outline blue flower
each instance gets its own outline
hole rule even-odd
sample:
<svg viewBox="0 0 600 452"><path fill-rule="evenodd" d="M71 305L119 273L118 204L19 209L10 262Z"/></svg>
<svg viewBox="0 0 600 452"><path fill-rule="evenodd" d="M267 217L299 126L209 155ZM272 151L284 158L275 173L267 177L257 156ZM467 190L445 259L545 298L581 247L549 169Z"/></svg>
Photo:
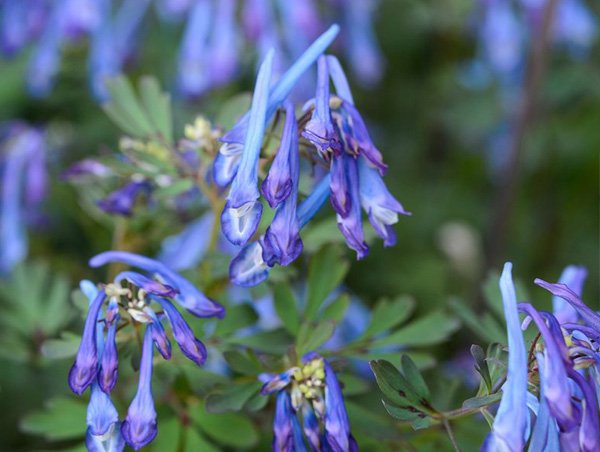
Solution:
<svg viewBox="0 0 600 452"><path fill-rule="evenodd" d="M302 412L304 434L312 450L329 450L338 452L359 450L352 435L340 385L329 363L314 351L303 356L301 365L274 376L266 376L266 381L261 392L264 395L277 392L277 403L274 428L273 450L305 450L297 417Z"/></svg>
<svg viewBox="0 0 600 452"><path fill-rule="evenodd" d="M47 184L45 156L45 137L43 132L22 123L17 122L7 124L7 134L3 136L1 145L4 149L0 167L1 174L0 223L0 275L9 273L15 265L19 263L26 257L28 248L27 227L26 217L36 213L38 205L43 198L47 190Z"/></svg>
<svg viewBox="0 0 600 452"><path fill-rule="evenodd" d="M527 392L528 370L526 350L518 314L516 293L512 279L512 263L506 263L500 280L500 286L508 335L509 357L507 379L503 387L503 395L493 425L492 431L488 436L482 450L491 451L511 450L518 451L523 450L525 443L525 438L529 413L527 407Z"/></svg>
<svg viewBox="0 0 600 452"><path fill-rule="evenodd" d="M391 225L395 224L398 220L398 214L406 215L410 215L388 190L383 181L377 169L372 166L362 155L358 160L359 186L359 194L361 206L368 216L371 224L377 233L384 241L384 246L392 246L396 243L395 233Z"/></svg>
<svg viewBox="0 0 600 452"><path fill-rule="evenodd" d="M199 291L187 280L177 273L171 270L160 262L140 255L123 251L109 251L100 254L94 257L90 261L90 266L97 267L113 262L121 262L142 269L151 274L155 274L162 278L166 284L179 291L174 299L183 307L198 317L216 317L221 318L225 315L225 310L222 305L208 298Z"/></svg>
<svg viewBox="0 0 600 452"><path fill-rule="evenodd" d="M264 237L260 240L246 245L231 262L229 270L230 280L235 284L242 287L251 287L259 284L267 279L270 269L263 257L264 253L263 246ZM298 224L300 228L304 227L318 211L326 201L329 195L329 187L330 179L327 175L319 183L312 192L300 205L297 210L297 214Z"/></svg>
<svg viewBox="0 0 600 452"><path fill-rule="evenodd" d="M273 52L267 55L260 68L257 78L243 151L238 171L233 181L225 206L221 215L221 221L223 232L232 243L238 245L244 245L256 231L262 212L262 206L259 201L258 180L258 162L262 145L265 127L268 98L268 91L270 84L273 59Z"/></svg>
<svg viewBox="0 0 600 452"><path fill-rule="evenodd" d="M297 203L299 176L299 156L296 121L292 104L288 103L286 107L286 120L282 142L282 148L275 159L281 156L288 159L285 175L289 178L286 182L277 184L276 187L289 184L289 189L285 188L281 191L287 192L282 205L278 208L274 218L261 240L264 261L271 267L276 263L284 266L288 265L298 257L302 250L302 243L299 233L300 226L297 215ZM263 185L263 193L272 187L272 200L280 200L283 196L270 184L273 179L285 179L281 168L284 164L280 162L280 167L274 169L272 167ZM284 146L288 148L287 151L281 152ZM264 188L266 183L267 189Z"/></svg>
<svg viewBox="0 0 600 452"><path fill-rule="evenodd" d="M211 85L215 87L229 83L237 73L238 63L238 43L239 39L235 19L235 10L236 2L233 0L220 0L217 5L211 42L209 52L209 72Z"/></svg>
<svg viewBox="0 0 600 452"><path fill-rule="evenodd" d="M98 372L98 353L96 339L97 321L99 313L106 296L104 290L100 290L91 304L88 313L85 323L81 341L76 357L75 361L69 373L68 380L71 390L80 396L90 384L96 379Z"/></svg>
<svg viewBox="0 0 600 452"><path fill-rule="evenodd" d="M147 193L151 190L148 182L144 181L138 182L134 181L113 192L105 198L101 200L97 203L100 208L107 213L123 215L124 216L131 216L135 202L139 194L143 193Z"/></svg>
<svg viewBox="0 0 600 452"><path fill-rule="evenodd" d="M190 97L194 97L203 94L210 84L209 74L207 68L208 63L207 59L209 30L211 13L211 4L206 0L198 0L195 3L189 15L180 49L178 63L178 80L179 88L183 94Z"/></svg>
<svg viewBox="0 0 600 452"><path fill-rule="evenodd" d="M559 279L559 283L567 286L579 297L581 297L584 282L587 276L587 271L584 267L572 266L568 266L563 271ZM556 295L552 297L553 311L554 315L561 324L566 323L577 323L579 316L576 309L560 297Z"/></svg>
<svg viewBox="0 0 600 452"><path fill-rule="evenodd" d="M98 380L100 387L105 393L109 394L115 386L118 376L118 354L116 340L116 333L118 324L120 317L118 313L119 307L116 298L111 298L106 313L106 324L108 328L104 348L101 359Z"/></svg>
<svg viewBox="0 0 600 452"><path fill-rule="evenodd" d="M152 374L153 342L151 329L147 327L145 332L140 367L140 373L137 393L136 394L128 409L127 415L121 427L121 430L127 444L136 450L138 450L151 442L157 434L157 422L151 386Z"/></svg>
<svg viewBox="0 0 600 452"><path fill-rule="evenodd" d="M267 110L265 118L266 122L270 121L280 106L285 100L302 76L327 48L333 41L339 32L339 27L333 24L328 30L315 40L281 77L269 91ZM234 127L223 136L221 140L224 144L219 151L214 163L213 177L218 186L224 187L228 185L236 175L240 163L243 146L249 124L249 114L245 114Z"/></svg>

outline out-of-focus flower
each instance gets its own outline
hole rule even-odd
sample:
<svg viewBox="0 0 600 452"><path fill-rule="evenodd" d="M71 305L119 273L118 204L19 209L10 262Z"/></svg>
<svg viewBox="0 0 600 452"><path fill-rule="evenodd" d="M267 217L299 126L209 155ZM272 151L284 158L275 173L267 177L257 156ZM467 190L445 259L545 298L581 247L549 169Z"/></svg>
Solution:
<svg viewBox="0 0 600 452"><path fill-rule="evenodd" d="M343 41L350 64L360 82L370 86L381 78L383 64L374 33L372 14L377 2L365 2L358 0L346 0L319 5L313 0L247 0L240 2L233 0L122 0L116 4L110 0L58 0L51 2L34 0L4 1L0 5L0 45L4 54L10 56L32 44L35 48L27 76L29 91L38 98L50 94L60 67L62 48L82 39L89 39L91 44L88 64L91 90L98 101L106 101L108 96L104 81L120 74L142 43L140 33L151 4L155 3L159 20L170 23L183 22L185 30L180 47L177 71L179 90L184 97L198 97L210 90L230 82L238 76L240 65L247 60L248 48L243 45L245 40L251 49L256 49L260 60L264 60L269 49L274 48L279 55L274 67L274 74L279 75L282 66L298 58L304 49L327 25L328 21L337 19L344 23L346 34ZM303 90L310 86L309 80L302 80Z"/></svg>
<svg viewBox="0 0 600 452"><path fill-rule="evenodd" d="M131 216L135 202L138 195L145 192L148 193L150 188L148 182L144 181L138 182L134 181L113 192L106 197L98 202L98 206L107 213L123 215L124 216Z"/></svg>
<svg viewBox="0 0 600 452"><path fill-rule="evenodd" d="M90 299L90 306L78 352L68 378L69 385L76 394L81 394L91 386L91 396L88 411L88 435L86 441L91 450L100 450L105 447L122 450L124 441L136 450L150 443L157 434L157 423L151 386L153 353L154 345L165 360L171 358L171 345L162 322L165 318L170 324L174 339L185 356L201 367L206 360L207 351L203 343L195 337L192 330L171 300L185 307L193 314L200 317L223 317L224 311L220 305L204 296L188 281L159 262L142 256L124 252L105 252L91 259L91 266L99 266L111 262L121 262L143 269L147 274L130 271L121 272L108 284L98 291L91 282L82 282L82 290ZM138 390L129 407L127 415L119 430L118 415L108 396L117 382L118 370L118 355L116 341L116 330L128 323L136 323L145 325ZM123 310L123 317L118 311ZM102 309L105 304L104 316Z"/></svg>
<svg viewBox="0 0 600 452"><path fill-rule="evenodd" d="M314 351L303 356L301 364L278 375L266 377L266 381L261 391L263 395L277 393L276 412L274 423L274 432L273 449L279 451L304 450L304 444L297 417L302 415L304 436L313 450L356 451L358 446L352 435L340 385L329 363Z"/></svg>
<svg viewBox="0 0 600 452"><path fill-rule="evenodd" d="M32 213L36 212L45 195L47 188L45 135L43 131L20 122L3 124L0 134L0 157L1 187L0 210L0 275L10 272L12 268L26 257L28 248L27 228L28 218L33 217Z"/></svg>

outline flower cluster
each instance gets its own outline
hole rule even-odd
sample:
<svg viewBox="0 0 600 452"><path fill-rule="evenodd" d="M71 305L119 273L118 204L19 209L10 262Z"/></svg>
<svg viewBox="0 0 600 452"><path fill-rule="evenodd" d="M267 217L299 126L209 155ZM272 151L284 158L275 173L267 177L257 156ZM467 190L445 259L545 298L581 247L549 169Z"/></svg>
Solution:
<svg viewBox="0 0 600 452"><path fill-rule="evenodd" d="M221 139L223 143L215 160L213 177L216 184L223 188L231 184L221 219L223 233L232 244L245 247L231 263L230 278L237 285L252 286L264 280L273 265L288 265L298 257L303 247L299 232L329 197L337 216L337 223L349 247L355 250L359 259L369 252L363 234L361 208L365 210L374 229L388 247L395 243L395 235L391 226L398 221L398 214L409 215L387 189L382 178L387 168L371 139L364 122L354 104L347 80L337 58L322 54L338 33L338 26L333 26L315 41L277 81L273 83L274 52L268 53L259 70L250 111ZM282 104L285 111L285 121L279 147L259 189L260 156L266 131ZM296 117L294 106L286 99L302 75L317 61L318 79L315 97L306 104L303 116L300 121ZM300 137L308 142L307 151L310 161L326 171L315 182L313 190L303 202L299 203L300 153ZM275 217L259 240L248 244L258 229L263 209L261 194L272 209L276 209ZM336 90L336 95L329 94L331 80Z"/></svg>
<svg viewBox="0 0 600 452"><path fill-rule="evenodd" d="M264 376L265 383L260 393L265 394L277 393L274 426L273 451L294 451L305 450L304 437L312 450L355 451L359 449L351 433L341 389L334 372L328 362L316 353L312 352L304 356L300 366L293 367L281 374ZM302 427L300 423L298 416L302 416Z"/></svg>
<svg viewBox="0 0 600 452"><path fill-rule="evenodd" d="M68 377L69 385L74 393L81 395L91 385L91 396L88 408L88 427L87 442L89 450L98 450L95 445L112 442L115 450L122 450L124 441L136 450L151 442L157 434L156 414L151 388L153 351L154 345L164 359L171 359L171 345L162 321L168 319L173 337L186 357L198 365L203 365L207 356L206 348L194 335L193 331L173 303L178 304L197 317L224 317L224 308L198 291L190 282L160 262L128 252L110 251L98 255L91 259L90 266L96 267L117 261L140 269L144 272L124 271L117 275L112 283L104 285L99 291L91 282L83 282L82 289L91 301L79 349ZM111 402L109 396L117 381L118 373L118 358L116 332L128 324L145 325L138 389L122 424L118 424L118 414Z"/></svg>
<svg viewBox="0 0 600 452"><path fill-rule="evenodd" d="M40 202L44 199L47 189L46 158L46 150L45 133L41 130L21 122L0 123L0 171L1 175L0 222L0 275L8 273L12 268L26 257L28 245L27 232L27 224L34 221Z"/></svg>
<svg viewBox="0 0 600 452"><path fill-rule="evenodd" d="M599 400L600 354L600 315L585 305L579 297L585 275L585 269L571 267L566 270L560 283L555 284L536 279L536 284L548 290L556 297L554 301L555 313L539 312L529 303L518 303L511 275L512 264L506 263L500 282L508 333L509 356L507 380L503 387L503 396L490 434L486 440L483 450L523 450L528 441L530 450L569 450L594 451L600 449ZM519 311L526 315L525 328L532 320L539 331L528 356L518 315ZM535 415L535 423L532 427L528 406Z"/></svg>
<svg viewBox="0 0 600 452"><path fill-rule="evenodd" d="M318 6L314 0L280 1L266 0L218 0L120 0L114 6L112 0L59 0L52 2L40 0L0 1L0 44L4 56L12 56L32 44L34 48L27 75L27 83L31 94L42 98L50 93L60 66L62 48L67 44L77 43L87 36L90 41L89 67L91 88L97 100L105 100L108 96L104 83L105 78L117 76L135 55L144 21L154 3L160 21L169 24L185 22L177 66L179 91L185 96L198 96L213 88L231 82L238 74L244 53L243 42L249 42L263 58L269 48L281 49L280 53L290 59L296 58L302 50L324 27L325 17L342 12L338 19L346 25L347 33L345 41L348 57L360 80L368 84L378 81L381 75L383 63L374 35L371 16L375 3L358 0L329 0Z"/></svg>

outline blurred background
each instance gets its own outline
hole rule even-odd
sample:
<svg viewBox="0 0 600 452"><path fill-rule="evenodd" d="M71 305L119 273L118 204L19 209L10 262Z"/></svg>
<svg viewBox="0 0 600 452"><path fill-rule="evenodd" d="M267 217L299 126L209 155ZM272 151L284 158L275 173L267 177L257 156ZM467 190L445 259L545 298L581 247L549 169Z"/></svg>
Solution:
<svg viewBox="0 0 600 452"><path fill-rule="evenodd" d="M478 313L485 311L483 286L507 259L514 263L514 273L536 306L550 308L548 293L532 285L535 276L555 282L566 265L579 264L589 269L583 300L598 310L599 286L600 213L598 196L600 143L600 5L596 2L558 1L551 13L557 25L545 29L546 1L383 0L372 6L373 26L379 53L380 76L364 75L348 49L357 44L344 34L334 51L348 68L355 100L389 166L387 186L413 215L397 223L398 244L392 248L373 246L367 259L353 263L345 285L368 305L383 296L412 295L421 313L444 306L451 310L454 299ZM90 256L110 248L120 218L90 217L82 206L78 190L61 176L70 165L86 157L106 155L117 148L121 133L108 119L90 88L88 65L91 41L85 37L63 46L53 88L42 96L32 96L29 68L37 50L35 42L0 60L0 123L20 120L45 129L48 181L41 204L28 212L29 253L24 265L37 267L41 290L14 272L0 280L0 450L28 450L52 447L39 437L22 432L21 419L53 396L67 393L66 374L71 360L48 360L41 352L42 344L65 329L79 331L80 319L67 310L34 320L29 329L15 327L10 311L15 303L37 307L42 299L66 299L81 278L95 278L86 264ZM200 113L214 120L220 105L232 95L252 89L256 59L241 51L234 77L197 95L185 96L177 87L178 64L185 21L182 17L165 20L156 8L149 8L135 33L135 51L122 67L133 80L150 73L173 93L176 132ZM434 350L439 362L455 362L476 338L468 327ZM8 1L0 2L6 27ZM432 376L445 371L442 365L429 370ZM147 244L155 252L159 240ZM330 13L322 22L336 20ZM564 9L572 3L575 11Z"/></svg>

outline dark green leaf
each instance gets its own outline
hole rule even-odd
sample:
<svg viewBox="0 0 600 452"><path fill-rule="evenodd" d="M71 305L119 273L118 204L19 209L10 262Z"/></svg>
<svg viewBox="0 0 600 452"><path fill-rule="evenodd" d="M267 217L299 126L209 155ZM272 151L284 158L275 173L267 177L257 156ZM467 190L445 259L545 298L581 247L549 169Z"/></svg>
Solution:
<svg viewBox="0 0 600 452"><path fill-rule="evenodd" d="M383 400L384 407L389 414L396 419L403 421L413 421L419 418L419 412L413 409L405 408L398 407Z"/></svg>
<svg viewBox="0 0 600 452"><path fill-rule="evenodd" d="M195 428L191 427L187 427L185 430L185 448L182 450L185 452L219 452L220 449L212 444L198 432ZM162 452L161 448L156 450L159 452Z"/></svg>
<svg viewBox="0 0 600 452"><path fill-rule="evenodd" d="M220 390L209 394L206 399L206 411L212 413L219 413L229 411L237 411L241 410L245 403L260 390L262 383L259 381L255 381L247 383L232 384Z"/></svg>
<svg viewBox="0 0 600 452"><path fill-rule="evenodd" d="M261 394L260 391L254 395L246 402L244 406L244 410L247 410L252 412L259 411L264 408L264 407L268 402L269 397Z"/></svg>
<svg viewBox="0 0 600 452"><path fill-rule="evenodd" d="M470 349L471 354L475 360L475 367L476 371L480 374L486 386L489 393L492 389L492 383L491 378L486 360L486 356L483 350L479 345L473 344Z"/></svg>
<svg viewBox="0 0 600 452"><path fill-rule="evenodd" d="M260 363L254 354L252 353L235 350L225 351L223 355L229 366L234 371L246 375L257 375L262 371Z"/></svg>
<svg viewBox="0 0 600 452"><path fill-rule="evenodd" d="M413 390L400 372L390 363L384 360L374 360L369 363L375 377L378 385L384 395L394 404L400 406L412 406L414 401L419 398L412 392Z"/></svg>
<svg viewBox="0 0 600 452"><path fill-rule="evenodd" d="M274 299L274 306L278 316L287 330L293 335L297 335L300 322L295 296L288 283L280 283L275 286L273 295Z"/></svg>
<svg viewBox="0 0 600 452"><path fill-rule="evenodd" d="M415 364L412 360L408 355L404 354L401 359L402 366L402 370L405 377L416 393L421 399L428 400L430 396L430 392L428 387L420 372Z"/></svg>
<svg viewBox="0 0 600 452"><path fill-rule="evenodd" d="M431 426L432 424L432 419L429 417L425 417L417 419L415 421L411 422L411 426L414 430L418 430L425 429Z"/></svg>

